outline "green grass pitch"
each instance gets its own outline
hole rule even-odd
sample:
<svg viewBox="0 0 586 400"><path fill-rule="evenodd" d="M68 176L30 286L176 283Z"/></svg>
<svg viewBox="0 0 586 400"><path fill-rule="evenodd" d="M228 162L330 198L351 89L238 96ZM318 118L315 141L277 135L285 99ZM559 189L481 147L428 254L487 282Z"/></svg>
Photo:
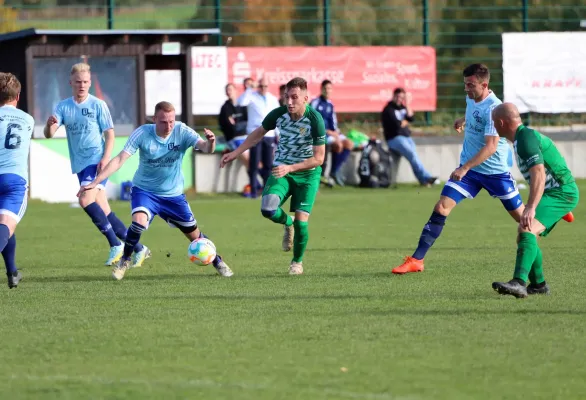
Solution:
<svg viewBox="0 0 586 400"><path fill-rule="evenodd" d="M4 280L0 289L0 330L3 341L0 351L0 394L9 399L144 399L148 398L251 399L583 399L586 392L586 299L584 290L586 217L584 201L575 209L575 223L560 222L551 235L541 241L546 276L553 294L521 300L497 295L491 288L492 280L510 280L514 266L516 225L498 202L483 192L477 199L463 202L448 219L442 235L426 259L426 272L394 277L389 270L411 253L441 189L402 187L397 190L321 190L310 223L310 240L304 263L305 275L294 277L286 275L291 254L280 251L282 228L262 218L257 201L229 196L201 196L190 203L202 230L212 239L236 275L228 280L215 275L212 267L197 267L187 262L187 239L157 218L142 240L154 253L141 269L130 270L122 282L112 281L109 268L102 265L107 255L107 243L80 208L31 202L18 231L18 263L25 277L18 289L8 290ZM130 220L128 203L115 202L112 207L127 224Z"/></svg>

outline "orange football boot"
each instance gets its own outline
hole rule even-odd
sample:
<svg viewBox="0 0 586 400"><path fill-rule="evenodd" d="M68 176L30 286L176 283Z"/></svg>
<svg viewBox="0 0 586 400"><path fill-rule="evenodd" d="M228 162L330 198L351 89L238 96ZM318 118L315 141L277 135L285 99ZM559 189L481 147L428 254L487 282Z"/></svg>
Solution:
<svg viewBox="0 0 586 400"><path fill-rule="evenodd" d="M419 260L414 258L410 256L404 258L404 263L397 267L392 270L392 274L403 274L415 272L420 272L424 271L424 265L423 260Z"/></svg>
<svg viewBox="0 0 586 400"><path fill-rule="evenodd" d="M574 216L572 212L567 213L562 219L570 223L574 221Z"/></svg>

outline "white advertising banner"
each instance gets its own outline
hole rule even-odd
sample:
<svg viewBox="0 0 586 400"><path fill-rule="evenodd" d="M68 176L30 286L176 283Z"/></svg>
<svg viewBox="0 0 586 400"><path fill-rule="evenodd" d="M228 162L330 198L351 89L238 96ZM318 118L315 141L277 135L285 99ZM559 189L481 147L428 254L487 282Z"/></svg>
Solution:
<svg viewBox="0 0 586 400"><path fill-rule="evenodd" d="M167 101L174 105L175 109L177 115L182 115L181 78L181 70L145 70L145 115L149 116L153 116L156 104L162 101Z"/></svg>
<svg viewBox="0 0 586 400"><path fill-rule="evenodd" d="M504 101L513 103L518 107L520 112L553 113L581 113L586 112L586 32L533 32L529 33L502 33Z"/></svg>
<svg viewBox="0 0 586 400"><path fill-rule="evenodd" d="M226 100L225 91L225 87L228 83L227 52L226 47L204 47L192 47L192 107L192 111L194 115L215 115L219 114L221 107Z"/></svg>

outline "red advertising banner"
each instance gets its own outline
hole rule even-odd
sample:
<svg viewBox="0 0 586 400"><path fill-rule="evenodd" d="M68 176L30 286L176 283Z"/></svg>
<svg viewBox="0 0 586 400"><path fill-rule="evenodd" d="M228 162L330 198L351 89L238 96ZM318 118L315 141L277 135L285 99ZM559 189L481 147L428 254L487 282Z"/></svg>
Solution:
<svg viewBox="0 0 586 400"><path fill-rule="evenodd" d="M398 46L394 47L252 47L228 48L228 81L236 84L237 89L242 90L242 80L247 77L257 79L264 77L267 81L270 92L278 96L278 87L293 78L299 76L307 80L310 100L320 95L320 84L325 78L333 82L332 100L337 112L380 112L390 99L395 88L402 87L407 91L413 111L434 111L436 107L436 56L434 48L425 46Z"/></svg>

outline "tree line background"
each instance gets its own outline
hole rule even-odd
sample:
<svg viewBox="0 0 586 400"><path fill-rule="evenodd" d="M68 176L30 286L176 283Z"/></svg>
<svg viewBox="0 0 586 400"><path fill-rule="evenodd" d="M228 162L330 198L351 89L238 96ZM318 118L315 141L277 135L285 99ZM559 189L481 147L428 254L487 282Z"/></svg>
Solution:
<svg viewBox="0 0 586 400"><path fill-rule="evenodd" d="M447 124L464 110L461 70L466 64L481 61L489 65L493 74L491 85L497 95L502 96L502 65L501 32L579 31L581 20L586 20L586 4L580 0L529 0L524 13L522 0L496 0L490 3L483 0L430 0L426 2L402 0L329 0L329 10L324 9L322 0L220 0L171 1L167 0L115 0L115 29L196 28L216 27L216 17L219 12L222 35L221 43L232 36L232 46L309 46L324 45L324 15L329 15L330 45L430 45L435 47L437 54L438 108L427 121L423 115L418 115L418 122L423 125L430 121L435 126ZM30 27L60 29L106 29L106 0L0 0L0 33ZM533 124L568 124L586 121L583 114L562 115L532 115ZM368 126L377 123L378 115L354 115L340 116L342 120L360 121ZM424 13L426 13L428 34L424 36Z"/></svg>

